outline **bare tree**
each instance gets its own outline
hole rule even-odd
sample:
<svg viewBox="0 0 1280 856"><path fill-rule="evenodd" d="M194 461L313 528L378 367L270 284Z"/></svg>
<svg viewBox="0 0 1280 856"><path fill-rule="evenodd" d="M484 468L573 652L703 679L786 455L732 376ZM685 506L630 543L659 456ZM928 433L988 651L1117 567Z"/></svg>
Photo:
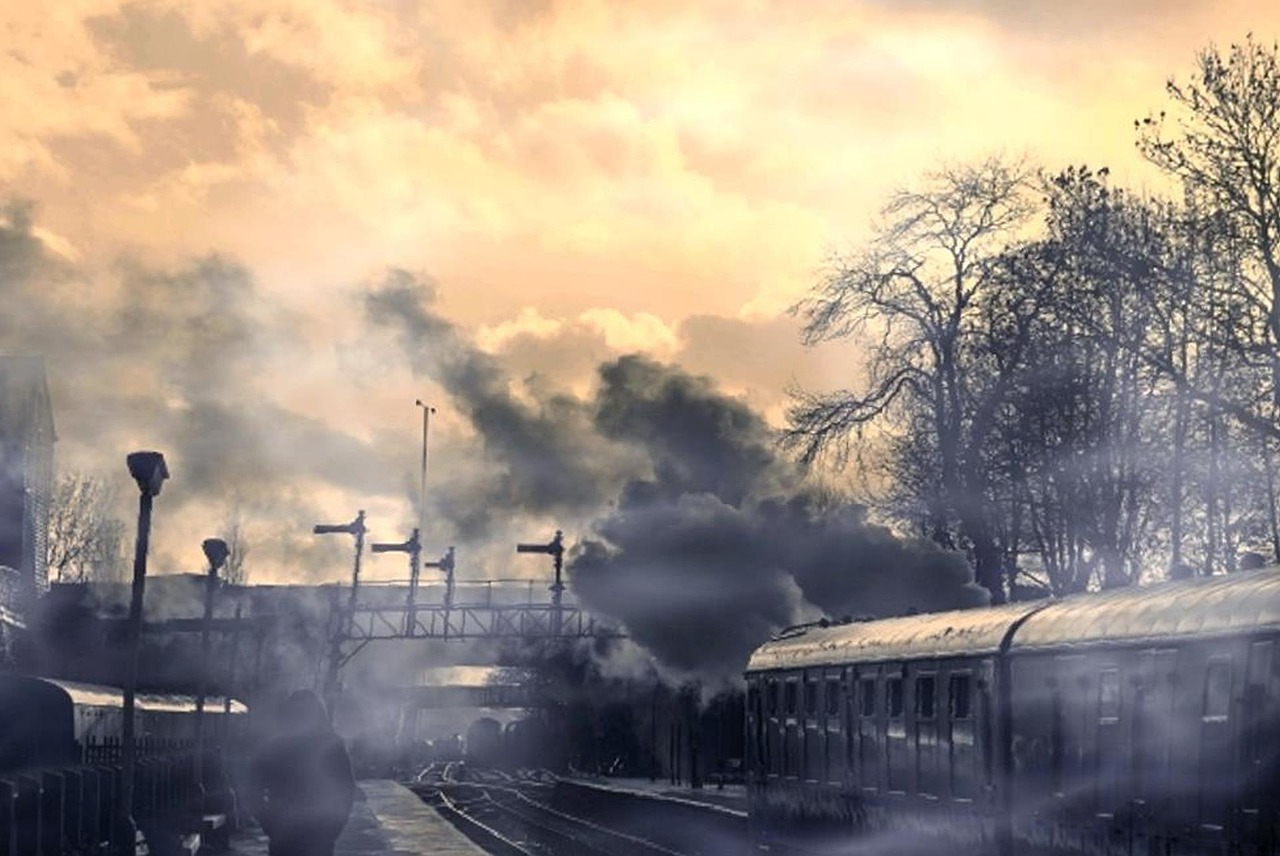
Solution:
<svg viewBox="0 0 1280 856"><path fill-rule="evenodd" d="M984 450L1010 383L984 348L981 311L995 283L994 262L1034 211L1027 170L994 159L973 165L943 168L928 176L926 189L896 193L882 212L882 222L862 252L837 259L812 296L794 308L805 320L805 343L866 336L865 389L823 393L797 391L784 441L807 464L830 451L843 458L862 427L875 424L903 432L899 465L913 463L929 536L944 547L965 549L971 555L977 579L998 603L1005 599L1003 556L998 533L999 512L991 502L989 470Z"/></svg>
<svg viewBox="0 0 1280 856"><path fill-rule="evenodd" d="M50 507L48 541L48 566L52 577L61 582L114 581L123 579L122 543L124 535L124 524L113 516L115 496L114 490L98 477L81 473L69 473L59 478L54 490Z"/></svg>
<svg viewBox="0 0 1280 856"><path fill-rule="evenodd" d="M229 552L222 570L222 579L229 584L244 585L248 583L248 573L245 562L250 550L250 546L245 531L243 510L239 502L234 502L223 525L220 536L227 544Z"/></svg>
<svg viewBox="0 0 1280 856"><path fill-rule="evenodd" d="M1213 227L1209 234L1216 252L1232 254L1240 261L1231 275L1206 284L1221 291L1218 303L1223 307L1203 333L1244 363L1264 368L1269 377L1267 397L1273 408L1280 407L1280 48L1259 44L1251 36L1242 44L1233 44L1225 54L1212 47L1199 53L1195 75L1188 82L1169 81L1166 88L1174 111L1173 129L1165 111L1136 122L1139 149L1148 159L1182 181L1193 206L1211 213L1200 219L1201 228ZM1163 366L1192 397L1234 418L1252 431L1280 438L1274 410L1260 411L1250 389L1245 396L1192 384L1172 364Z"/></svg>
<svg viewBox="0 0 1280 856"><path fill-rule="evenodd" d="M1140 281L1151 288L1168 253L1163 208L1107 186L1106 171L1075 168L1056 176L1048 183L1049 213L1045 238L1010 253L1008 285L994 305L1032 305L1031 330L1017 354L1020 364L1009 369L1019 377L1000 424L1010 481L1032 547L1038 554L1050 588L1059 593L1078 591L1093 583L1114 587L1134 581L1141 569L1140 553L1151 531L1153 504L1166 463L1164 428L1172 384L1144 361L1131 343L1148 335L1153 311L1134 284ZM1007 324L994 323L990 349L1000 352Z"/></svg>

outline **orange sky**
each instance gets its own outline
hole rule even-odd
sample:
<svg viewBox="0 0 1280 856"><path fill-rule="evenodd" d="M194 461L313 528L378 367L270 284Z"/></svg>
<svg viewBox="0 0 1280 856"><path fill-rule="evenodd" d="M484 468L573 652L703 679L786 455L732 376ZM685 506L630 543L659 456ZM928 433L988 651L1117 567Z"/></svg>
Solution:
<svg viewBox="0 0 1280 856"><path fill-rule="evenodd" d="M213 251L244 263L259 284L256 312L295 329L291 346L261 345L262 371L249 393L366 438L389 433L411 452L371 507L402 518L402 482L416 471L414 397L433 394L404 367L384 365L334 344L354 335L350 291L394 265L432 277L438 285L440 310L517 369L549 373L562 385L584 392L596 361L636 349L710 375L778 420L787 383L841 383L847 351L803 352L783 311L810 286L826 252L856 245L884 195L938 161L1001 152L1026 155L1047 166L1109 165L1118 183L1156 187L1160 178L1133 153L1132 119L1163 106L1163 80L1190 71L1197 48L1254 34L1267 41L1280 34L1280 6L1261 0L1079 0L722 2L501 0L458 2L303 0L69 0L58 4L0 3L6 50L0 57L0 195L35 201L37 235L80 274L66 300L88 307L117 298L120 259L164 268ZM69 430L64 418L60 461L91 468L102 450ZM337 489L317 489L318 502L336 520L362 500ZM441 407L438 430L464 448L465 430ZM355 389L340 380L353 364L378 381ZM142 426L124 437L145 444Z"/></svg>

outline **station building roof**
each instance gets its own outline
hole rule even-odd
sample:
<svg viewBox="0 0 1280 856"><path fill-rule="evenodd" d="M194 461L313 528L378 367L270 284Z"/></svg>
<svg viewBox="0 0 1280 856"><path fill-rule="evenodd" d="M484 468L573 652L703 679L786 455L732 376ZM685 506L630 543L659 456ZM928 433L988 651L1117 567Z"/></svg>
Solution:
<svg viewBox="0 0 1280 856"><path fill-rule="evenodd" d="M1076 649L1101 644L1140 644L1144 642L1280 629L1280 569L1274 568L1070 596L1066 598L807 628L786 632L755 650L746 670L753 671L995 654L1008 637L1010 652L1052 649Z"/></svg>

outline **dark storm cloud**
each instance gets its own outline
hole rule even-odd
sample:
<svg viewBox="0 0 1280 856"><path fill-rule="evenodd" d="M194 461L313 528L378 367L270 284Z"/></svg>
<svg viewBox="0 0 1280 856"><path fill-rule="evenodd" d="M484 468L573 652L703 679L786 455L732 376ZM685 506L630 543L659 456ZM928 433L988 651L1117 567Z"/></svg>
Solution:
<svg viewBox="0 0 1280 856"><path fill-rule="evenodd" d="M434 310L435 288L403 271L393 271L365 297L365 309L371 324L395 330L404 353L416 372L440 382L451 397L451 406L465 415L478 435L485 456L498 470L482 484L472 485L469 490L452 490L443 508L466 538L482 531L493 515L527 511L540 514L592 512L608 498L625 464L619 450L593 429L590 409L579 398L533 382L524 387L534 393L532 402L517 397L511 379L495 359L477 348L464 334Z"/></svg>

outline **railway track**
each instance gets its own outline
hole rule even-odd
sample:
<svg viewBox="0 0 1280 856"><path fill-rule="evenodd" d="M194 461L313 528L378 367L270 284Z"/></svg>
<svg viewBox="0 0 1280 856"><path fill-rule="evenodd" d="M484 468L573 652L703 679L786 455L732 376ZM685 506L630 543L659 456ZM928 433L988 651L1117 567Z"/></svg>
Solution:
<svg viewBox="0 0 1280 856"><path fill-rule="evenodd" d="M532 776L514 776L498 771L476 771L454 762L430 765L409 787L490 853L502 856L667 856L696 856L696 851L680 851L561 812L550 806L554 783Z"/></svg>

